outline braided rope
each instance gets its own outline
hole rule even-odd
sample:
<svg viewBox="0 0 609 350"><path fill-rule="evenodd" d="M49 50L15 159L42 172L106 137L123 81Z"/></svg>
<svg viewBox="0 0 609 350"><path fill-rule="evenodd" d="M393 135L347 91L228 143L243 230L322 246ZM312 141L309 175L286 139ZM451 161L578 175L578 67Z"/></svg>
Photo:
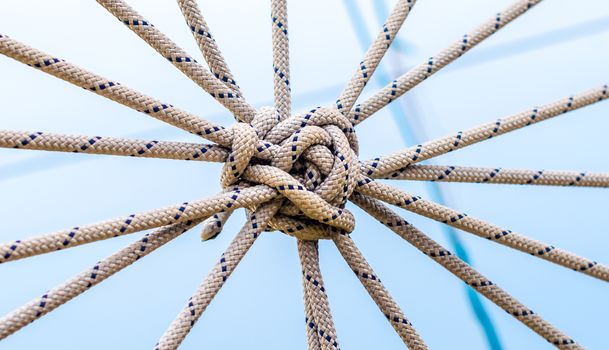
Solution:
<svg viewBox="0 0 609 350"><path fill-rule="evenodd" d="M175 126L191 133L196 134L225 146L230 146L230 133L222 127L213 124L194 115L129 88L117 82L85 70L63 60L28 46L4 35L0 35L0 53L11 58L80 87L90 91L133 109Z"/></svg>
<svg viewBox="0 0 609 350"><path fill-rule="evenodd" d="M382 183L364 180L360 182L359 192L363 194L403 208L413 212L498 243L534 256L605 281L609 282L609 266L604 265L544 243L524 236L520 234L435 203L407 193Z"/></svg>
<svg viewBox="0 0 609 350"><path fill-rule="evenodd" d="M3 339L71 300L152 252L198 224L201 220L195 220L167 226L147 235L91 267L58 286L50 290L0 319L0 339Z"/></svg>
<svg viewBox="0 0 609 350"><path fill-rule="evenodd" d="M250 214L248 220L226 250L222 255L219 261L210 272L203 282L194 293L182 310L164 333L157 344L154 350L161 350L176 349L181 343L224 284L233 271L266 226L271 217L276 213L280 206L281 201L276 201L269 204L264 205L254 212Z"/></svg>
<svg viewBox="0 0 609 350"><path fill-rule="evenodd" d="M195 0L178 0L177 2L182 13L207 63L212 74L237 94L243 96L216 42L212 36L207 24Z"/></svg>
<svg viewBox="0 0 609 350"><path fill-rule="evenodd" d="M413 226L380 202L369 197L356 193L352 198L353 202L418 249L427 256L434 260L474 289L548 341L562 349L583 349L570 338L499 287L449 251Z"/></svg>
<svg viewBox="0 0 609 350"><path fill-rule="evenodd" d="M411 165L384 178L393 179L423 181L460 182L473 183L506 184L566 186L595 187L609 187L609 173L601 173L564 171L530 170L495 168L489 168L454 166L422 165Z"/></svg>
<svg viewBox="0 0 609 350"><path fill-rule="evenodd" d="M234 209L253 206L259 203L268 201L277 196L277 192L265 186L255 186L222 193L205 199L175 205L113 219L94 224L72 228L48 234L7 243L0 244L0 263L11 261L73 247L84 244L158 227L199 219L203 219L225 209Z"/></svg>
<svg viewBox="0 0 609 350"><path fill-rule="evenodd" d="M122 0L97 0L100 4L228 109L242 122L226 129L11 39L0 34L0 53L134 109L217 143L213 145L6 131L0 131L0 147L225 162L221 177L223 192L213 197L0 245L0 263L152 228L165 226L0 320L0 334L3 338L78 295L206 218L202 238L215 238L234 209L247 207L249 218L220 260L156 345L158 349L176 349L261 232L274 229L296 237L302 266L309 349L338 349L336 335L319 267L317 239L332 239L343 257L407 346L412 349L426 349L425 344L389 294L347 233L354 229L354 217L344 206L351 199L491 300L559 348L581 348L577 344L387 208L370 196L609 282L609 268L591 261L373 181L368 178L405 178L415 176L444 180L455 170L454 179L477 179L484 168L445 168L410 165L607 98L607 85L560 101L384 157L358 164L358 146L353 126L407 91L525 12L541 0L519 1L425 63L413 69L360 105L352 107L402 25L415 0L399 1L334 108L315 108L306 113L291 116L286 0L272 0L273 59L275 74L275 108L253 109L243 98L194 0L178 0L178 4L209 66L209 72ZM568 185L603 184L607 182L605 174L584 175L557 173L532 174L509 169L500 176L485 174L507 182L509 174L517 181L528 175L527 183Z"/></svg>
<svg viewBox="0 0 609 350"><path fill-rule="evenodd" d="M418 162L442 155L455 150L543 121L609 98L608 85L603 86L587 91L538 107L466 130L457 132L456 134L432 140L416 146L408 148L390 155L364 161L365 166L362 168L370 178L379 178L390 176L394 172L398 173L401 169Z"/></svg>
<svg viewBox="0 0 609 350"><path fill-rule="evenodd" d="M527 11L543 0L519 0L514 3L503 11L498 13L478 27L469 33L464 35L448 47L436 55L431 57L425 62L415 67L392 82L375 94L353 108L349 114L350 119L355 126L360 123L371 115L408 91L426 79L430 76L461 56L475 46Z"/></svg>
<svg viewBox="0 0 609 350"><path fill-rule="evenodd" d="M274 76L274 87L275 105L282 118L286 118L291 115L291 94L290 81L289 58L289 44L288 33L287 10L287 0L272 0L271 4L273 64Z"/></svg>
<svg viewBox="0 0 609 350"><path fill-rule="evenodd" d="M112 155L135 157L158 158L215 162L225 162L229 153L227 149L217 145L149 140L137 140L121 138L94 136L70 135L41 132L11 131L0 131L0 148L6 148L40 150L62 152Z"/></svg>
<svg viewBox="0 0 609 350"><path fill-rule="evenodd" d="M120 21L141 38L187 76L219 102L233 113L235 117L242 121L249 122L255 116L256 110L246 102L239 93L235 92L232 87L228 87L172 41L148 21L122 0L97 0L97 2L105 8Z"/></svg>
<svg viewBox="0 0 609 350"><path fill-rule="evenodd" d="M392 10L379 33L374 41L368 49L358 68L352 76L350 81L343 90L340 96L336 102L336 107L344 114L349 112L360 95L362 91L373 74L381 60L397 35L410 11L415 4L417 0L399 0Z"/></svg>
<svg viewBox="0 0 609 350"><path fill-rule="evenodd" d="M2 35L0 35L0 53L34 67L41 69L45 72L134 109L145 113L182 129L198 135L225 146L231 146L234 138L234 130L215 125L194 115L162 102L85 70ZM259 140L256 146L255 157L262 159L271 160L280 147L276 143L307 125L315 126L338 125L346 134L353 148L357 149L354 131L347 120L341 120L342 116L331 109L325 108L315 108L308 112L300 114L288 119L274 127L270 135L270 143ZM319 148L312 147L304 153L305 158L318 165L318 160L331 159L333 155L319 154ZM262 108L258 116L252 122L259 120L262 128L269 124L274 117L270 115L269 109Z"/></svg>
<svg viewBox="0 0 609 350"><path fill-rule="evenodd" d="M333 237L334 243L345 260L389 322L409 349L428 349L425 343L384 286L375 272L365 259L351 238L348 234L341 233Z"/></svg>
<svg viewBox="0 0 609 350"><path fill-rule="evenodd" d="M305 316L307 343L307 350L317 350L321 349L320 341L317 327L317 323L314 317L310 299L308 295L309 291L305 287L304 291L303 300L305 312Z"/></svg>
<svg viewBox="0 0 609 350"><path fill-rule="evenodd" d="M317 348L325 350L335 350L340 349L337 339L336 331L334 326L319 264L318 245L318 241L310 241L298 240L297 244L303 276L303 282L307 335L309 348Z"/></svg>

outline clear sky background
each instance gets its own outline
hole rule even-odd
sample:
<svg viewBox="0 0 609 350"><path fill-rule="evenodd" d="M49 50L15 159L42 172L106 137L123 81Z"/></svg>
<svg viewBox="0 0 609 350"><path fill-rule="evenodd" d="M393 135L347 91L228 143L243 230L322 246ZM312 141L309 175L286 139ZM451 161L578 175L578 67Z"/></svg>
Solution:
<svg viewBox="0 0 609 350"><path fill-rule="evenodd" d="M412 133L432 139L609 82L609 2L602 0L547 0L405 96L404 107L415 124ZM1 241L8 241L212 195L220 190L218 164L0 149ZM0 349L150 349L219 257L241 225L244 214L238 212L217 240L201 243L198 227L0 343ZM94 1L58 0L51 2L0 1L0 32L218 123L231 125L232 116ZM217 348L306 349L300 271L294 238L270 232L259 239L184 342L184 349ZM451 207L607 264L609 197L604 189L531 187L472 184L441 184ZM466 299L463 283L361 211L353 208L358 220L353 238L430 347L485 349L487 344ZM194 136L1 56L0 59L0 128L197 142ZM608 284L458 231L477 269L591 350L609 348L606 326L609 307ZM367 22L354 30L343 0L289 2L292 85L295 111L333 102L363 56L356 34L360 30L374 36L379 27L372 0L356 1ZM604 102L433 160L436 164L571 170L609 171L609 102ZM271 34L269 1L230 1L199 1L207 21L248 100L257 107L272 104ZM424 60L508 5L511 0L419 0L399 35L399 50L392 49L382 68L393 76ZM398 349L404 346L330 242L320 242L321 263L340 342L344 349ZM0 315L12 310L142 236L138 233L68 250L0 265ZM358 127L362 160L410 146L387 108ZM195 57L198 49L174 1L130 0L130 4ZM486 304L505 349L551 349L545 341L491 303ZM442 244L447 242L438 223L404 212L405 217ZM424 184L403 182L395 185L428 197ZM368 96L380 87L375 80L364 92Z"/></svg>

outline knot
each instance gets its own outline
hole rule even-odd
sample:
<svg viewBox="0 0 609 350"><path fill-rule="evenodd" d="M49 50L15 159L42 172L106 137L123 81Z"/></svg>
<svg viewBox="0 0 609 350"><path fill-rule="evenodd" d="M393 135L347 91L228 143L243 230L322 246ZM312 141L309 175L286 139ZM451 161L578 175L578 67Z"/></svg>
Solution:
<svg viewBox="0 0 609 350"><path fill-rule="evenodd" d="M344 206L355 188L358 169L357 151L358 147L357 139L351 122L336 109L320 107L282 120L278 113L272 108L266 107L260 110L250 123L237 123L230 129L232 136L231 151L222 170L221 183L225 190L232 186L263 184L274 188L285 198L279 211L269 224L270 228L304 239L329 238L339 230L350 232L354 229L354 217ZM218 234L221 224L216 223L213 227L218 227L212 234Z"/></svg>

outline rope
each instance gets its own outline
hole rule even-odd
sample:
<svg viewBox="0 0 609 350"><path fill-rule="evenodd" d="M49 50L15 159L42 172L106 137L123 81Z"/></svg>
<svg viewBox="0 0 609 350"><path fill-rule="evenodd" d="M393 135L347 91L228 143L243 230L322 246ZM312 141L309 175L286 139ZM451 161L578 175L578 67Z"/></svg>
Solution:
<svg viewBox="0 0 609 350"><path fill-rule="evenodd" d="M303 276L304 298L308 344L309 348L327 350L340 349L338 344L336 332L332 318L323 280L319 266L318 241L310 241L298 240L297 244Z"/></svg>
<svg viewBox="0 0 609 350"><path fill-rule="evenodd" d="M141 231L153 228L205 218L225 209L235 209L253 205L257 203L269 201L277 196L277 191L264 186L255 186L223 193L204 199L193 201L117 218L102 222L68 229L12 242L0 244L0 263L11 261L73 247L88 243Z"/></svg>
<svg viewBox="0 0 609 350"><path fill-rule="evenodd" d="M208 93L215 99L233 113L238 120L249 122L255 116L256 110L246 102L239 93L235 92L232 87L228 87L172 41L122 0L97 0L97 2L105 8L120 21L141 38L183 73Z"/></svg>
<svg viewBox="0 0 609 350"><path fill-rule="evenodd" d="M431 258L505 311L514 317L548 341L562 349L583 349L570 338L517 300L463 261L458 257L433 240L403 219L380 202L369 197L356 193L352 198L353 202L418 249L427 256Z"/></svg>
<svg viewBox="0 0 609 350"><path fill-rule="evenodd" d="M0 131L0 147L5 148L38 150L62 152L111 155L135 157L158 158L215 162L225 162L230 152L223 147L211 144L204 144L150 140L135 140L131 139L95 136L69 135L43 132L13 131Z"/></svg>
<svg viewBox="0 0 609 350"><path fill-rule="evenodd" d="M340 253L367 291L373 300L406 345L410 350L419 349L427 349L426 345L405 315L384 286L375 272L365 259L353 241L348 235L342 233L334 236L333 240Z"/></svg>
<svg viewBox="0 0 609 350"><path fill-rule="evenodd" d="M387 156L365 161L364 170L369 177L378 178L389 176L394 172L398 172L411 164L442 155L455 150L522 128L595 103L604 100L609 97L607 84L603 86L587 91L538 107L466 130L457 132L456 134L432 140Z"/></svg>
<svg viewBox="0 0 609 350"><path fill-rule="evenodd" d="M411 165L384 178L393 179L423 181L432 181L478 183L534 185L569 186L592 187L609 187L609 174L605 173L562 171L534 170L530 170L495 168L466 167L458 166L419 165Z"/></svg>
<svg viewBox="0 0 609 350"><path fill-rule="evenodd" d="M189 132L226 146L230 145L230 137L227 130L180 109L131 89L121 84L85 70L56 57L52 56L14 40L0 33L0 53L49 74L126 106Z"/></svg>
<svg viewBox="0 0 609 350"><path fill-rule="evenodd" d="M192 296L182 310L164 333L155 347L155 350L160 350L177 349L202 314L241 260L266 226L271 217L276 213L280 206L281 201L276 201L270 204L264 205L250 215L246 223L231 243L218 262Z"/></svg>
<svg viewBox="0 0 609 350"><path fill-rule="evenodd" d="M58 286L50 290L0 319L0 340L5 338L76 297L152 252L198 224L199 220L166 226L145 236L123 249L110 256Z"/></svg>
<svg viewBox="0 0 609 350"><path fill-rule="evenodd" d="M344 114L348 113L351 109L369 80L372 76L381 60L397 35L410 11L415 4L417 0L399 0L392 10L381 30L374 41L367 50L363 59L360 63L359 67L352 76L349 82L342 92L336 103L336 107Z"/></svg>
<svg viewBox="0 0 609 350"><path fill-rule="evenodd" d="M446 207L396 189L390 186L377 182L361 181L357 191L363 194L403 208L413 212L498 243L534 256L605 281L609 282L609 267L560 249L542 242L528 238L510 230L503 228Z"/></svg>
<svg viewBox="0 0 609 350"><path fill-rule="evenodd" d="M274 79L274 87L275 105L282 119L291 116L291 90L290 85L289 54L288 26L287 17L287 0L272 0L271 5L273 61Z"/></svg>
<svg viewBox="0 0 609 350"><path fill-rule="evenodd" d="M412 94L401 99L400 103L393 103L388 106L389 111L398 127L399 132L405 143L418 143L426 139L425 133L416 125L416 108L411 108L417 104ZM502 350L502 345L485 305L481 301L480 296L470 288L463 286L472 310L488 343L488 350ZM366 23L359 5L355 0L343 0L344 4L348 12L353 28L357 34L358 40L362 49L366 50L371 40L366 29ZM469 263L470 259L469 254L457 233L452 227L440 224L440 228L448 239L457 256ZM437 183L429 182L425 184L432 199L440 204L445 204L443 191ZM378 22L382 25L385 21L389 13L385 1L373 1L374 8ZM386 70L380 67L376 73L377 83L382 86L391 80ZM401 58L394 57L394 60L390 63L394 72L403 71L401 62ZM403 52L406 45L397 38L392 45L394 52L399 51ZM405 106L409 106L410 113L405 113Z"/></svg>
<svg viewBox="0 0 609 350"><path fill-rule="evenodd" d="M212 36L207 24L195 0L178 0L177 2L182 13L197 43L204 58L207 63L212 74L229 88L233 90L236 94L243 96L216 42Z"/></svg>
<svg viewBox="0 0 609 350"><path fill-rule="evenodd" d="M351 108L385 53L414 4L414 0L399 1L334 108L317 107L305 113L291 115L286 0L272 0L273 59L275 74L275 108L253 109L243 98L194 0L177 0L211 71L207 70L121 0L97 0L110 12L174 65L231 111L240 122L230 128L224 128L4 36L0 34L0 53L134 109L217 143L213 145L6 131L0 132L0 147L225 162L220 178L223 191L216 196L0 245L0 263L19 259L152 228L163 227L0 320L0 334L3 338L83 292L206 218L202 238L215 238L234 209L247 208L248 220L221 258L158 342L156 349L176 349L183 340L263 230L277 230L296 237L303 271L304 299L309 349L338 349L338 344L319 265L317 239L332 239L343 257L409 349L427 349L425 344L348 235L354 229L355 217L344 206L351 199L457 276L559 348L580 348L576 343L449 252L369 196L609 282L609 267L594 262L374 181L369 178L399 178L431 173L439 181L439 171L456 170L455 179L476 177L463 168L441 168L410 165L607 98L608 85L448 137L436 140L384 157L362 163L357 160L358 145L353 126L404 93L525 12L541 0L519 1L425 63L413 69L360 105ZM565 178L562 173L545 173L533 178L531 183L570 181L585 185L591 181L606 181L605 174ZM513 177L522 178L523 172L511 171ZM503 179L509 170L493 177Z"/></svg>
<svg viewBox="0 0 609 350"><path fill-rule="evenodd" d="M436 55L431 57L425 62L415 67L389 84L374 95L352 109L349 115L350 120L356 125L360 123L374 113L387 105L453 61L527 11L543 0L519 0L514 3L503 11L498 13L481 25L469 33L464 35L448 47Z"/></svg>

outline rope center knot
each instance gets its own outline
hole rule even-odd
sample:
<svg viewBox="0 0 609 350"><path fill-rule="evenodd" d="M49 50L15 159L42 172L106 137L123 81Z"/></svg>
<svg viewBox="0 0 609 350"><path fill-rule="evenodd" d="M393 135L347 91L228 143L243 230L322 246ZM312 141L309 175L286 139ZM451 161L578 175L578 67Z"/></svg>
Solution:
<svg viewBox="0 0 609 350"><path fill-rule="evenodd" d="M221 178L221 184L225 189L237 183L247 185L263 184L275 188L284 198L281 207L269 225L273 229L304 239L328 238L339 230L350 232L354 229L354 216L344 207L355 187L358 168L357 149L357 139L351 122L336 109L321 107L315 108L305 113L295 115L282 120L278 113L272 108L264 107L256 115L250 123L237 123L231 129L233 134L231 151L223 168Z"/></svg>

